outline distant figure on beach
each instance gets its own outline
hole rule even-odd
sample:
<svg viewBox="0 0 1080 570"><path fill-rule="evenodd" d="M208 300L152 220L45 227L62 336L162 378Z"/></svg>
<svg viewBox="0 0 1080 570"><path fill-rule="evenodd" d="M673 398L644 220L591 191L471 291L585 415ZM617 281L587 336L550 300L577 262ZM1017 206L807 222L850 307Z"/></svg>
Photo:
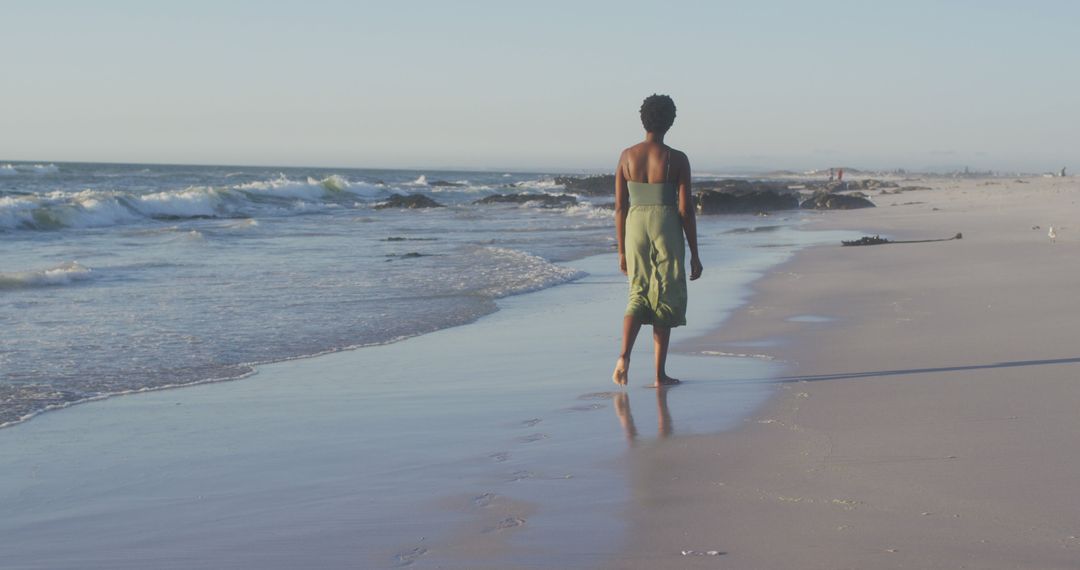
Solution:
<svg viewBox="0 0 1080 570"><path fill-rule="evenodd" d="M831 182L834 180L835 176L835 172L833 168L830 168L829 171L829 182Z"/></svg>
<svg viewBox="0 0 1080 570"><path fill-rule="evenodd" d="M1061 171L1060 172L1060 177L1066 177L1066 167L1062 167Z"/></svg>
<svg viewBox="0 0 1080 570"><path fill-rule="evenodd" d="M843 168L839 168L838 171L838 176L837 180L838 182L842 182L843 180L843 176L844 172Z"/></svg>
<svg viewBox="0 0 1080 570"><path fill-rule="evenodd" d="M640 116L646 133L645 140L622 151L616 170L615 217L620 270L629 277L629 301L624 316L621 352L612 375L617 385L627 385L632 348L641 326L648 323L653 327L656 373L655 386L675 384L680 380L667 376L665 368L671 328L686 324L687 293L685 255L687 244L690 251L690 280L699 279L703 269L698 253L694 204L691 195L691 173L688 159L685 154L666 145L663 139L676 117L676 106L669 96L653 94L645 99L640 109Z"/></svg>

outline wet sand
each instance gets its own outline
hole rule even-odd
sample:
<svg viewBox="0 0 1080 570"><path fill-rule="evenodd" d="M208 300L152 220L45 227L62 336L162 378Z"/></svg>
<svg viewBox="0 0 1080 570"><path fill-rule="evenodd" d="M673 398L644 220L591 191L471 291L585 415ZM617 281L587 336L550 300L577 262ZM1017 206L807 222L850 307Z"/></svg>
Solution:
<svg viewBox="0 0 1080 570"><path fill-rule="evenodd" d="M770 383L721 383L723 377L771 378L780 368L766 360L677 352L669 362L687 384L666 393L648 389L652 339L642 334L628 390L620 391L610 381L626 297L625 281L611 254L571 263L590 276L570 284L499 301L501 310L476 322L391 344L263 366L244 380L113 398L48 413L0 432L0 568L68 568L595 568L617 552L627 528L619 514L630 497L624 453L663 438L671 440L733 428L776 390ZM723 316L742 303L753 278L790 255L783 247L758 247L813 237L805 232L781 228L767 235L723 233L735 226L757 226L759 219L701 223L707 265L717 269L691 285L696 319L678 335L685 339L714 331Z"/></svg>
<svg viewBox="0 0 1080 570"><path fill-rule="evenodd" d="M962 241L858 247L820 246L805 251L759 280L749 304L735 313L719 332L692 344L718 351L759 353L785 365L778 396L738 430L638 446L627 455L632 500L625 512L632 538L608 568L1076 568L1080 562L1080 448L1080 382L1080 318L1080 210L1077 178L1024 180L924 180L911 183L934 188L891 195L870 194L879 208L823 214L811 227L854 229L895 239L945 238L962 231ZM1058 230L1055 244L1046 236L1051 223Z"/></svg>

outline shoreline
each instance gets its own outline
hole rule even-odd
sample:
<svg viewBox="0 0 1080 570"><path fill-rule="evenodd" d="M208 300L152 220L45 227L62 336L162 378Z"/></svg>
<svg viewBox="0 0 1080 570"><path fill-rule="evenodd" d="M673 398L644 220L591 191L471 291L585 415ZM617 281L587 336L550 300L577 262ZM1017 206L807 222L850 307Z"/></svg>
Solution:
<svg viewBox="0 0 1080 570"><path fill-rule="evenodd" d="M778 393L738 429L630 450L625 459L635 499L626 511L632 538L608 568L682 567L813 568L1016 568L1073 568L1080 555L1080 503L1068 482L1080 478L1079 446L1068 436L1080 428L1074 412L1080 393L1070 385L1080 360L1068 343L1080 330L1067 316L1080 306L1072 293L1080 283L1080 274L1063 261L1080 250L1075 228L1061 227L1057 243L1050 245L1043 232L1054 219L1072 219L1079 210L1069 193L1080 189L1072 180L1033 180L1023 184L987 185L982 181L932 180L935 189L910 193L919 203L839 213L818 218L809 229L855 228L896 238L943 237L962 231L965 239L946 243L807 248L756 282L752 299L704 343L719 351L752 351L775 357L785 368Z"/></svg>
<svg viewBox="0 0 1080 570"><path fill-rule="evenodd" d="M641 446L660 438L728 429L768 398L772 388L758 383L734 386L711 381L720 372L764 379L777 365L751 358L720 358L681 353L675 346L669 360L688 383L668 396L670 434L644 429L663 418L657 391L641 388L649 367L640 365L631 372L631 388L621 399L608 383L618 331L609 320L625 306L625 283L608 255L567 263L591 274L573 283L499 300L500 309L467 326L445 329L397 343L260 366L252 378L108 398L0 430L0 455L7 477L0 481L0 500L8 513L0 526L11 567L186 567L203 564L292 568L314 561L333 568L362 561L371 567L477 567L512 567L525 561L547 567L590 567L619 542L625 526L615 512L627 499L623 473L617 466L628 435L612 405L625 404L642 429L629 444ZM702 316L679 333L688 337L710 332L721 317L745 300L746 284L787 254L783 248L755 249L755 244L800 238L790 228L768 236L747 235L710 250L716 268L729 261L733 270L703 277L695 306ZM720 240L731 224L716 224L702 240ZM637 349L644 365L649 347L644 339Z"/></svg>

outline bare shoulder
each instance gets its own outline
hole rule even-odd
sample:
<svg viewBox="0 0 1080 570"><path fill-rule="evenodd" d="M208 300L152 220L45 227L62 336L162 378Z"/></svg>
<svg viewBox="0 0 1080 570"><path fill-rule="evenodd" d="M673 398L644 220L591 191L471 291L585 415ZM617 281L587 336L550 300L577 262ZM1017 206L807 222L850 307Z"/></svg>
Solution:
<svg viewBox="0 0 1080 570"><path fill-rule="evenodd" d="M629 147L622 150L619 157L618 162L616 169L617 174L624 174L628 163L632 156L632 151L633 147Z"/></svg>

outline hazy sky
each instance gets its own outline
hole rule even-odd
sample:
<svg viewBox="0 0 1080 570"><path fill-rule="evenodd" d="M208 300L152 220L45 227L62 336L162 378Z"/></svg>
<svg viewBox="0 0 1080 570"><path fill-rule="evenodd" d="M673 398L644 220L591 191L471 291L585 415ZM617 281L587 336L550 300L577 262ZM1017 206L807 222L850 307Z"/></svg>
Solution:
<svg viewBox="0 0 1080 570"><path fill-rule="evenodd" d="M620 150L642 137L637 111L643 97L657 91L674 96L679 114L667 142L688 152L698 171L737 167L808 168L843 164L883 168L950 167L1046 170L1068 165L1080 172L1080 3L1025 1L764 2L408 1L351 2L133 1L60 2L0 0L0 102L0 159L388 167L611 169Z"/></svg>

